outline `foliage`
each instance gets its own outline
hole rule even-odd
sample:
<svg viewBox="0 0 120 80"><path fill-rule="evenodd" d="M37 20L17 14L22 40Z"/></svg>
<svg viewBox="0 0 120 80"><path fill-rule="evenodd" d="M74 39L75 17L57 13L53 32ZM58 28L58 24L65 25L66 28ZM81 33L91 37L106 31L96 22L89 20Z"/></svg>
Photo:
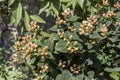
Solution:
<svg viewBox="0 0 120 80"><path fill-rule="evenodd" d="M22 4L27 2L27 0L21 1L23 0L12 0L8 1L8 6L13 9L10 23L11 21L11 25L14 24L17 26L22 18L24 18L24 24L26 27L27 31L24 36L20 37L17 38L14 47L16 51L16 56L12 58L15 64L19 64L23 71L27 72L31 72L29 73L34 79L35 80L95 80L119 80L120 76L120 64L119 60L120 56L120 21L120 5L118 1L116 0L55 0L57 1L51 0L41 0L41 7L38 15L36 14L31 14L27 12L27 8ZM56 21L56 24L47 30L43 30L43 27L39 26L36 22L41 23L47 24L39 15L43 13L44 12L46 12L46 16L50 15L55 17Z"/></svg>
<svg viewBox="0 0 120 80"><path fill-rule="evenodd" d="M16 80L25 79L23 80L27 79L27 75L23 74L22 70L19 68L15 69L17 68L15 67L13 62L11 61L5 61L3 51L9 52L8 51L3 49L4 48L0 48L0 80L14 80L12 79Z"/></svg>
<svg viewBox="0 0 120 80"><path fill-rule="evenodd" d="M0 67L0 80L14 80L12 79L17 80L23 79L21 80L25 79L24 80L28 77L22 73L23 72L19 70L14 68L15 67L4 65L5 64L1 64Z"/></svg>

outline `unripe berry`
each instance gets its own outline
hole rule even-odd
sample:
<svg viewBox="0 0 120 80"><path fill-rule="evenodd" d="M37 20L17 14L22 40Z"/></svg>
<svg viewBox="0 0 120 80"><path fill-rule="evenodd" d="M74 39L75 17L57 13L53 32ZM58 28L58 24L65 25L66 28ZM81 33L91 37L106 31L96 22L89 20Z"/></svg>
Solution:
<svg viewBox="0 0 120 80"><path fill-rule="evenodd" d="M80 49L77 47L73 49L76 51Z"/></svg>
<svg viewBox="0 0 120 80"><path fill-rule="evenodd" d="M69 39L72 39L73 37L73 35L71 35L70 34Z"/></svg>
<svg viewBox="0 0 120 80"><path fill-rule="evenodd" d="M67 49L68 51L72 49L72 47L70 45Z"/></svg>
<svg viewBox="0 0 120 80"><path fill-rule="evenodd" d="M45 46L43 49L45 52L48 48L48 46Z"/></svg>
<svg viewBox="0 0 120 80"><path fill-rule="evenodd" d="M46 52L45 55L48 55L48 52Z"/></svg>
<svg viewBox="0 0 120 80"><path fill-rule="evenodd" d="M78 43L78 41L76 41L75 40L74 45L77 45Z"/></svg>
<svg viewBox="0 0 120 80"><path fill-rule="evenodd" d="M70 45L70 41L68 41L67 44L67 46Z"/></svg>

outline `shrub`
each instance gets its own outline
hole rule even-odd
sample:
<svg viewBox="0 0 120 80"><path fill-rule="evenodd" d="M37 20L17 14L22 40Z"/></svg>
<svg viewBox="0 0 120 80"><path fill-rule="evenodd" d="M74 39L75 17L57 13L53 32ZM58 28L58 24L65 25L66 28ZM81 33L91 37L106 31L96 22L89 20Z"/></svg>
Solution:
<svg viewBox="0 0 120 80"><path fill-rule="evenodd" d="M43 27L39 26L37 22L45 23L46 22L37 15L29 15L32 20L26 29L27 29L27 31L24 36L20 37L17 38L14 47L17 53L14 55L17 55L12 58L15 64L20 64L23 69L24 72L29 72L29 73L34 79L35 80L119 80L120 73L120 65L119 60L120 54L119 56L120 50L119 52L120 46L120 6L118 1L116 0L80 0L82 1L74 0L60 0L53 2L55 1L49 0L43 0L41 8L39 13L46 11L46 15L53 14L53 15L56 19L56 24L47 30L43 30ZM18 2L18 6L15 11L12 12L15 14L19 14L19 10L23 9L21 5L21 2ZM16 17L12 15L14 21L12 22L18 24L22 15L16 18ZM30 22L29 21L28 16L29 16L26 11L27 10L24 10L26 17L24 17L25 20L25 24Z"/></svg>

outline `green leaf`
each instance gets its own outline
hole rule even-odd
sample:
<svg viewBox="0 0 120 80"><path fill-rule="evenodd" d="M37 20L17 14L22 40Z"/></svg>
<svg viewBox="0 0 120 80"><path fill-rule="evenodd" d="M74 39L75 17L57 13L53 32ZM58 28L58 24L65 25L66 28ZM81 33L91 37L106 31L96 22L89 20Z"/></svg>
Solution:
<svg viewBox="0 0 120 80"><path fill-rule="evenodd" d="M15 10L14 15L15 21L16 27L21 19L22 15L22 6L20 2L19 1L17 8Z"/></svg>
<svg viewBox="0 0 120 80"><path fill-rule="evenodd" d="M93 47L93 45L89 43L86 43L88 49L92 49Z"/></svg>
<svg viewBox="0 0 120 80"><path fill-rule="evenodd" d="M108 72L112 72L119 71L120 73L120 68L119 67L117 68L105 68L104 70Z"/></svg>
<svg viewBox="0 0 120 80"><path fill-rule="evenodd" d="M77 4L78 0L71 0L72 6L74 10Z"/></svg>
<svg viewBox="0 0 120 80"><path fill-rule="evenodd" d="M29 58L28 57L27 62L29 65L33 64L36 59L35 57L31 59Z"/></svg>
<svg viewBox="0 0 120 80"><path fill-rule="evenodd" d="M52 36L48 33L44 31L40 31L42 32L40 34L45 37L49 37Z"/></svg>
<svg viewBox="0 0 120 80"><path fill-rule="evenodd" d="M16 0L8 0L8 6L11 6L14 2Z"/></svg>
<svg viewBox="0 0 120 80"><path fill-rule="evenodd" d="M61 77L62 80L69 80L72 76L72 75L68 70L64 70Z"/></svg>
<svg viewBox="0 0 120 80"><path fill-rule="evenodd" d="M57 16L59 15L59 10L58 12L59 9L59 4L61 4L57 2L60 0L55 0L54 3L51 3L51 8L53 11L56 17ZM54 5L57 3L58 5ZM56 3L55 4L55 2L56 2Z"/></svg>
<svg viewBox="0 0 120 80"><path fill-rule="evenodd" d="M61 77L62 75L59 74L59 76L58 74L55 80L62 80Z"/></svg>
<svg viewBox="0 0 120 80"><path fill-rule="evenodd" d="M0 48L0 51L2 51L2 48Z"/></svg>
<svg viewBox="0 0 120 80"><path fill-rule="evenodd" d="M93 71L89 71L88 73L87 71L88 77L88 79L86 80L92 80L94 76L94 72Z"/></svg>
<svg viewBox="0 0 120 80"><path fill-rule="evenodd" d="M10 77L15 77L17 75L17 71L9 71L8 74Z"/></svg>
<svg viewBox="0 0 120 80"><path fill-rule="evenodd" d="M64 37L68 37L72 34L68 31L67 31L64 33Z"/></svg>
<svg viewBox="0 0 120 80"><path fill-rule="evenodd" d="M107 39L111 41L113 42L117 42L118 36L114 36Z"/></svg>
<svg viewBox="0 0 120 80"><path fill-rule="evenodd" d="M7 80L12 80L14 79L10 76L7 76Z"/></svg>
<svg viewBox="0 0 120 80"><path fill-rule="evenodd" d="M63 10L67 9L67 6L65 4L61 4Z"/></svg>
<svg viewBox="0 0 120 80"><path fill-rule="evenodd" d="M93 32L90 36L90 38L95 39L96 38L101 39L103 37L100 36L98 32Z"/></svg>
<svg viewBox="0 0 120 80"><path fill-rule="evenodd" d="M30 17L31 19L41 23L46 23L42 18L37 15L30 15Z"/></svg>
<svg viewBox="0 0 120 80"><path fill-rule="evenodd" d="M93 61L89 59L86 60L87 64L88 65L92 65L93 63Z"/></svg>
<svg viewBox="0 0 120 80"><path fill-rule="evenodd" d="M78 32L75 32L72 34L73 36L72 40L77 40L81 42L82 42L82 38L81 40L80 38L77 33Z"/></svg>
<svg viewBox="0 0 120 80"><path fill-rule="evenodd" d="M76 20L80 18L76 16L73 16L69 18L66 20L72 22L74 21L78 21Z"/></svg>
<svg viewBox="0 0 120 80"><path fill-rule="evenodd" d="M120 48L120 41L116 47L119 48Z"/></svg>
<svg viewBox="0 0 120 80"><path fill-rule="evenodd" d="M55 15L58 16L59 14L58 10L53 6L52 9Z"/></svg>
<svg viewBox="0 0 120 80"><path fill-rule="evenodd" d="M47 1L43 1L41 5L41 7L39 11L39 15L40 14L46 10L49 6L49 2Z"/></svg>
<svg viewBox="0 0 120 80"><path fill-rule="evenodd" d="M57 31L58 30L58 26L56 25L52 26L54 27L49 28L50 31Z"/></svg>
<svg viewBox="0 0 120 80"><path fill-rule="evenodd" d="M52 39L55 41L59 40L59 36L56 34L52 34Z"/></svg>
<svg viewBox="0 0 120 80"><path fill-rule="evenodd" d="M73 25L77 30L78 31L79 31L80 23L81 22L74 22Z"/></svg>
<svg viewBox="0 0 120 80"><path fill-rule="evenodd" d="M12 15L10 19L10 27L14 22L15 24L15 17L14 12L13 10Z"/></svg>
<svg viewBox="0 0 120 80"><path fill-rule="evenodd" d="M24 12L24 24L26 28L29 26L30 19L29 15L25 9Z"/></svg>
<svg viewBox="0 0 120 80"><path fill-rule="evenodd" d="M1 2L5 0L0 0L0 2Z"/></svg>
<svg viewBox="0 0 120 80"><path fill-rule="evenodd" d="M83 74L85 73L83 73L76 76L76 77L80 79L78 80L84 80L85 75Z"/></svg>
<svg viewBox="0 0 120 80"><path fill-rule="evenodd" d="M34 43L40 46L44 46L45 45L41 42L39 41L41 40L37 40L33 42L36 42Z"/></svg>
<svg viewBox="0 0 120 80"><path fill-rule="evenodd" d="M62 40L59 40L57 45L56 45L55 49L60 52L67 53L66 44L67 43Z"/></svg>
<svg viewBox="0 0 120 80"><path fill-rule="evenodd" d="M23 34L24 30L24 29L23 25L20 30L21 34Z"/></svg>
<svg viewBox="0 0 120 80"><path fill-rule="evenodd" d="M40 75L40 79L43 79L46 75L47 74L43 73Z"/></svg>
<svg viewBox="0 0 120 80"><path fill-rule="evenodd" d="M12 53L8 50L5 50L6 55L7 54L8 54Z"/></svg>
<svg viewBox="0 0 120 80"><path fill-rule="evenodd" d="M50 14L53 15L52 12L53 11L49 11L46 13L46 17L48 17Z"/></svg>
<svg viewBox="0 0 120 80"><path fill-rule="evenodd" d="M108 27L112 24L112 21L107 21L106 24L107 28Z"/></svg>
<svg viewBox="0 0 120 80"><path fill-rule="evenodd" d="M80 80L80 79L76 77L72 77L68 80Z"/></svg>
<svg viewBox="0 0 120 80"><path fill-rule="evenodd" d="M5 80L5 78L0 77L0 80Z"/></svg>
<svg viewBox="0 0 120 80"><path fill-rule="evenodd" d="M85 7L86 0L79 0L78 3L82 9Z"/></svg>
<svg viewBox="0 0 120 80"><path fill-rule="evenodd" d="M78 43L78 47L81 51L83 49L83 45L80 43Z"/></svg>
<svg viewBox="0 0 120 80"><path fill-rule="evenodd" d="M61 2L66 3L70 2L72 0L60 0Z"/></svg>
<svg viewBox="0 0 120 80"><path fill-rule="evenodd" d="M72 3L71 1L67 3L67 7L69 7L73 4Z"/></svg>
<svg viewBox="0 0 120 80"><path fill-rule="evenodd" d="M52 53L53 49L53 42L49 40L45 40L45 42L44 42L47 47L48 45L48 48Z"/></svg>
<svg viewBox="0 0 120 80"><path fill-rule="evenodd" d="M114 79L115 80L120 80L119 75L119 73L117 72L112 72L110 75L110 77Z"/></svg>
<svg viewBox="0 0 120 80"><path fill-rule="evenodd" d="M54 58L54 57L51 52L49 52L47 58L48 58L53 60Z"/></svg>

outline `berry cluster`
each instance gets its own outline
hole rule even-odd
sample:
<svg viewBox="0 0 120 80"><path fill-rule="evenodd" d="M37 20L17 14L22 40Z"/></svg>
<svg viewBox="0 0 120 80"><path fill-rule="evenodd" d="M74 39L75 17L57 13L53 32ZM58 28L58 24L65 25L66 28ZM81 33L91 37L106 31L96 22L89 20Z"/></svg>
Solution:
<svg viewBox="0 0 120 80"><path fill-rule="evenodd" d="M70 71L74 74L78 74L80 71L80 65L74 64L71 66L70 67Z"/></svg>
<svg viewBox="0 0 120 80"><path fill-rule="evenodd" d="M57 21L56 22L57 25L66 24L66 20L61 19L61 17L58 17Z"/></svg>
<svg viewBox="0 0 120 80"><path fill-rule="evenodd" d="M76 41L72 42L68 41L67 44L67 48L68 52L72 54L72 53L76 53L79 49L78 46L78 42Z"/></svg>
<svg viewBox="0 0 120 80"><path fill-rule="evenodd" d="M109 4L108 0L103 0L103 5L108 6L109 6Z"/></svg>
<svg viewBox="0 0 120 80"><path fill-rule="evenodd" d="M64 34L64 32L58 29L57 32L58 36L61 38L63 38Z"/></svg>
<svg viewBox="0 0 120 80"><path fill-rule="evenodd" d="M112 11L107 11L106 15L104 12L102 15L103 17L108 18L116 16L116 15L117 14Z"/></svg>
<svg viewBox="0 0 120 80"><path fill-rule="evenodd" d="M21 41L16 42L14 46L14 47L16 50L17 51L21 53L22 53L22 58L25 59L26 59L26 58L30 53L35 52L37 51L37 47L39 47L34 43L30 42L26 42L27 39L25 38L24 37L23 41L19 42Z"/></svg>
<svg viewBox="0 0 120 80"><path fill-rule="evenodd" d="M25 59L29 53L36 52L37 51L37 47L38 47L35 43L29 42L25 44L24 47L21 48L22 58Z"/></svg>
<svg viewBox="0 0 120 80"><path fill-rule="evenodd" d="M108 29L106 25L104 23L100 31L102 36L104 36L108 31Z"/></svg>
<svg viewBox="0 0 120 80"><path fill-rule="evenodd" d="M93 27L96 23L97 25L97 20L96 16L91 16L87 18L87 20L82 21L82 23L80 25L79 32L80 30L79 34L82 35L88 35L93 31Z"/></svg>
<svg viewBox="0 0 120 80"><path fill-rule="evenodd" d="M34 32L38 31L40 27L39 27L35 21L31 21L30 25L28 27L28 31L33 31Z"/></svg>
<svg viewBox="0 0 120 80"><path fill-rule="evenodd" d="M120 22L116 22L116 25L120 26Z"/></svg>
<svg viewBox="0 0 120 80"><path fill-rule="evenodd" d="M75 53L79 50L78 45L78 41L71 41L73 37L73 35L69 35L68 37L64 37L64 32L58 29L57 31L58 37L59 35L61 39L62 38L66 43L67 49L69 53ZM56 45L57 45L57 44L56 43Z"/></svg>
<svg viewBox="0 0 120 80"><path fill-rule="evenodd" d="M27 35L23 37L22 38L22 42L24 43L28 41L28 40L33 38L32 37L31 35Z"/></svg>
<svg viewBox="0 0 120 80"><path fill-rule="evenodd" d="M73 35L69 35L68 37L64 37L64 32L60 31L61 30L58 30L58 34L60 37L61 38L66 42L67 49L70 54L75 53L77 53L78 49L79 51L78 45L78 41L72 41ZM56 44L57 46L57 43Z"/></svg>
<svg viewBox="0 0 120 80"><path fill-rule="evenodd" d="M13 56L12 54L12 58L11 58L14 63L17 63L18 61L16 52Z"/></svg>
<svg viewBox="0 0 120 80"><path fill-rule="evenodd" d="M70 9L68 8L62 12L62 15L64 18L65 19L72 15L72 13Z"/></svg>
<svg viewBox="0 0 120 80"><path fill-rule="evenodd" d="M39 54L40 52L41 58L46 58L44 57L48 55L48 50L47 52L48 48L48 46L46 46L42 49L38 50Z"/></svg>
<svg viewBox="0 0 120 80"><path fill-rule="evenodd" d="M95 45L98 43L99 43L100 39L98 38L96 39L94 39L90 40L91 43Z"/></svg>
<svg viewBox="0 0 120 80"><path fill-rule="evenodd" d="M15 42L14 47L16 50L17 51L19 51L20 50L22 45L20 41L16 41L18 42Z"/></svg>
<svg viewBox="0 0 120 80"><path fill-rule="evenodd" d="M69 26L68 29L69 30L72 32L76 30L77 29L73 26Z"/></svg>
<svg viewBox="0 0 120 80"><path fill-rule="evenodd" d="M48 64L44 64L46 65L41 66L40 73L47 73L49 68Z"/></svg>
<svg viewBox="0 0 120 80"><path fill-rule="evenodd" d="M37 76L32 80L41 80L39 75L38 74L34 75Z"/></svg>
<svg viewBox="0 0 120 80"><path fill-rule="evenodd" d="M119 2L116 2L114 5L115 8L120 9L120 5Z"/></svg>
<svg viewBox="0 0 120 80"><path fill-rule="evenodd" d="M48 64L44 64L46 65L42 65L40 71L39 72L40 74L45 73L46 73L50 70L48 70L49 68ZM41 78L39 74L38 73L38 69L36 75L35 73L35 78L32 80L44 80L44 78Z"/></svg>
<svg viewBox="0 0 120 80"><path fill-rule="evenodd" d="M68 7L67 9L63 11L61 15L63 16L63 20L60 16L56 22L57 25L66 24L66 19L72 15L72 13L70 9Z"/></svg>
<svg viewBox="0 0 120 80"><path fill-rule="evenodd" d="M66 67L66 63L68 62L64 61L63 62L60 58L58 66L63 68Z"/></svg>

